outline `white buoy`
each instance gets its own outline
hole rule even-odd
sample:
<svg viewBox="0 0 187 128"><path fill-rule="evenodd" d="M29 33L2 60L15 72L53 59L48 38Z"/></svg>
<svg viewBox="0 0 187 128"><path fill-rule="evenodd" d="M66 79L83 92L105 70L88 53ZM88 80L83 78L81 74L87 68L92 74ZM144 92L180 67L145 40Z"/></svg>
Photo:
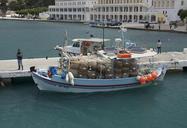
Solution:
<svg viewBox="0 0 187 128"><path fill-rule="evenodd" d="M137 76L137 78L135 79L140 80L141 76Z"/></svg>
<svg viewBox="0 0 187 128"><path fill-rule="evenodd" d="M69 81L71 85L74 85L74 76L72 72L68 72Z"/></svg>
<svg viewBox="0 0 187 128"><path fill-rule="evenodd" d="M69 81L69 76L70 75L66 74L66 78L65 79L68 84Z"/></svg>
<svg viewBox="0 0 187 128"><path fill-rule="evenodd" d="M0 85L3 87L5 87L5 85L3 81L0 81Z"/></svg>

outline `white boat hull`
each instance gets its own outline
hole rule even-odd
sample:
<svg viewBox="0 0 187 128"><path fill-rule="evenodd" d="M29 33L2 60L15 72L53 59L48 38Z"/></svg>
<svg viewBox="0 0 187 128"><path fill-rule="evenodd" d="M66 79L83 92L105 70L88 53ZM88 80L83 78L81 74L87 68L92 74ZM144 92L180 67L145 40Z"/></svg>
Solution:
<svg viewBox="0 0 187 128"><path fill-rule="evenodd" d="M42 75L37 72L33 72L32 75L34 81L39 89L40 90L46 91L63 92L80 93L99 92L103 92L116 91L129 89L143 87L151 84L152 82L142 85L136 80L136 77L127 78L109 79L78 79L80 78L75 79L75 83L76 84L72 85L64 80L60 79L52 79L48 77L46 77ZM159 72L159 76L157 79L157 80L162 79L166 72L165 71L167 70L163 70L161 69L157 71Z"/></svg>

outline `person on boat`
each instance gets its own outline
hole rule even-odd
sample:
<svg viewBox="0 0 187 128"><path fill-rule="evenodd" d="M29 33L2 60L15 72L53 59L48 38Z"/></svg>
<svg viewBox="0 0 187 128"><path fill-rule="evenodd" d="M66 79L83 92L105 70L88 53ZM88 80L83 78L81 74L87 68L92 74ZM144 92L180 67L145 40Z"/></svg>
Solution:
<svg viewBox="0 0 187 128"><path fill-rule="evenodd" d="M158 40L157 45L157 54L161 54L161 46L162 44L160 40Z"/></svg>
<svg viewBox="0 0 187 128"><path fill-rule="evenodd" d="M22 71L23 70L23 66L22 61L23 55L20 49L18 49L17 52L16 57L17 55L18 68L19 71L21 67Z"/></svg>

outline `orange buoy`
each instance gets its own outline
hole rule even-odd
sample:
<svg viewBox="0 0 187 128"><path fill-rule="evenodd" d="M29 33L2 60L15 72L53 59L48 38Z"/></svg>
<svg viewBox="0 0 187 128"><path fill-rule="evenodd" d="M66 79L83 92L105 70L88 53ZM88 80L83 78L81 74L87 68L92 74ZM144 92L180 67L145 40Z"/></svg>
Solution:
<svg viewBox="0 0 187 128"><path fill-rule="evenodd" d="M153 71L151 74L154 80L155 79L158 77L158 72L157 71Z"/></svg>
<svg viewBox="0 0 187 128"><path fill-rule="evenodd" d="M147 75L144 75L146 82L149 82L148 79Z"/></svg>
<svg viewBox="0 0 187 128"><path fill-rule="evenodd" d="M146 80L145 76L141 76L139 80L140 84L143 84L141 85L146 84Z"/></svg>
<svg viewBox="0 0 187 128"><path fill-rule="evenodd" d="M131 53L124 53L120 54L121 53L117 54L117 57L120 58L131 58Z"/></svg>
<svg viewBox="0 0 187 128"><path fill-rule="evenodd" d="M154 80L153 76L150 74L148 74L147 77L147 81L149 82Z"/></svg>

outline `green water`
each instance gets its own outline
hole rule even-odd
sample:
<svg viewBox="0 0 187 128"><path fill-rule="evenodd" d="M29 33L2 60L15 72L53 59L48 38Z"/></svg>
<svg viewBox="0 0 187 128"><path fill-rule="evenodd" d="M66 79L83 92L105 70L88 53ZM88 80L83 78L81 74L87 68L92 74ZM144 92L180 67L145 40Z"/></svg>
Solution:
<svg viewBox="0 0 187 128"><path fill-rule="evenodd" d="M158 85L151 86L149 87L117 92L104 93L86 94L69 94L42 92L38 91L37 87L31 82L19 81L5 88L0 87L0 128L187 128L187 73L168 73L166 76L164 81ZM56 52L52 50L52 47L63 40L63 34L66 29L69 34L69 39L76 37L83 37L88 36L87 31L101 37L102 33L101 29L91 28L85 25L79 24L44 23L26 22L0 21L0 59L4 59L15 58L15 53L18 47L23 50L25 58L35 57L56 56ZM163 43L163 51L169 51L175 50L179 51L183 49L183 47L187 47L187 37L185 34L163 33L154 32L134 31L129 30L125 36L130 40L137 42L141 45L146 45L149 47L154 47L157 39L161 39ZM105 31L106 37L120 37L120 33L116 30L109 29Z"/></svg>
<svg viewBox="0 0 187 128"><path fill-rule="evenodd" d="M24 22L16 21L18 22L6 21L0 21L0 59L11 59L15 58L15 55L18 48L21 48L23 52L25 58L39 57L52 56L57 56L56 51L52 48L58 44L62 44L64 40L65 31L69 32L68 33L68 38L70 42L72 38L78 38L83 37L81 38L89 37L90 34L92 34L96 37L102 37L102 29L96 28L91 28L87 25L80 24L64 23L52 23L30 22L26 21ZM163 33L144 31L129 30L125 35L125 39L130 40L137 43L138 45L149 48L152 47L156 47L156 43L159 38L163 44L163 51L182 51L184 47L187 47L187 35L185 34L167 33ZM105 29L105 38L109 38L112 39L110 43L106 44L108 47L113 45L113 39L121 37L121 33L117 30L113 29Z"/></svg>

